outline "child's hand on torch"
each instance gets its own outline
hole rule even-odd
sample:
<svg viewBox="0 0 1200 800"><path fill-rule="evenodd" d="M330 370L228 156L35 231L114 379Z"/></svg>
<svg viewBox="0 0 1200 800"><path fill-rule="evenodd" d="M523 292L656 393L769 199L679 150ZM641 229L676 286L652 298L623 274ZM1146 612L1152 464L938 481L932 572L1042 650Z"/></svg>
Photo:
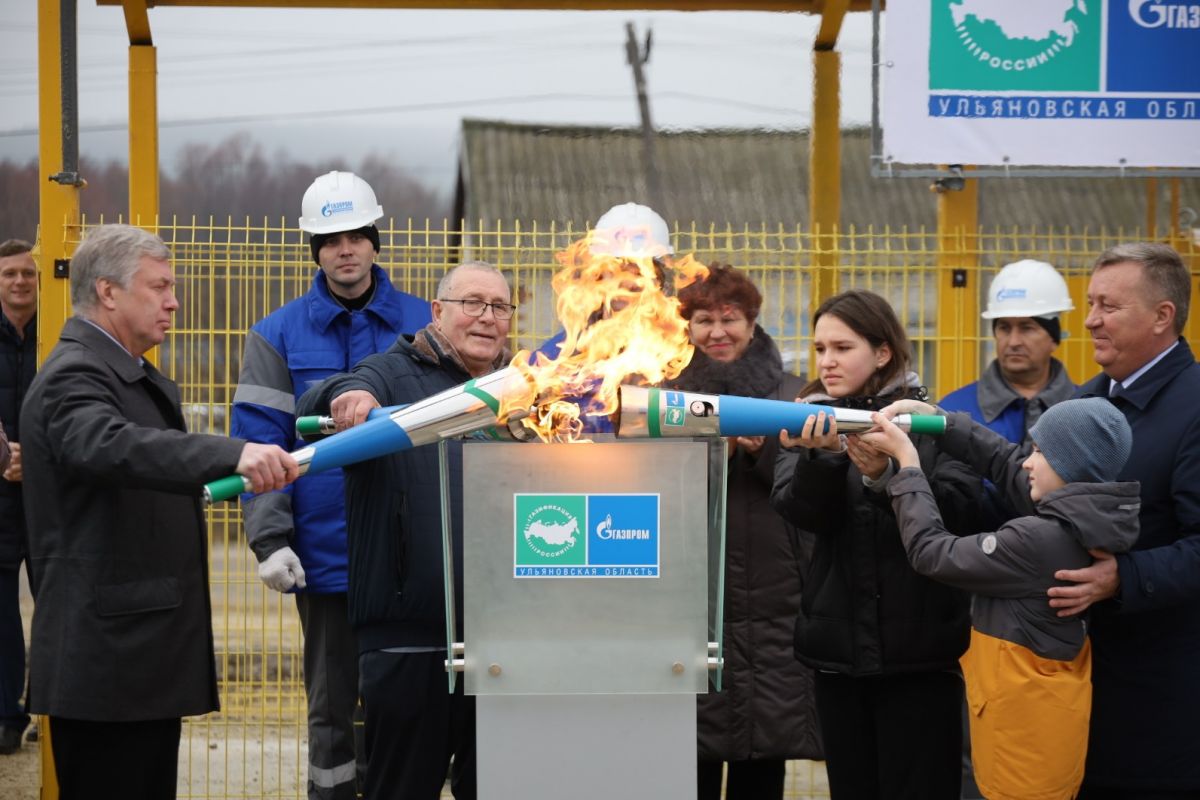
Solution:
<svg viewBox="0 0 1200 800"><path fill-rule="evenodd" d="M894 459L901 468L910 467L920 467L919 457L915 446L907 434L899 428L883 413L877 412L871 415L876 427L870 431L859 435L862 441ZM899 401L896 405L912 401ZM906 410L898 413L911 413Z"/></svg>
<svg viewBox="0 0 1200 800"><path fill-rule="evenodd" d="M879 449L871 442L862 438L862 434L847 436L847 453L851 460L861 473L872 480L878 480L887 468L889 459L889 454Z"/></svg>
<svg viewBox="0 0 1200 800"><path fill-rule="evenodd" d="M939 413L938 409L933 405L916 400L910 399L904 399L893 402L879 411L890 421L901 414L935 415Z"/></svg>

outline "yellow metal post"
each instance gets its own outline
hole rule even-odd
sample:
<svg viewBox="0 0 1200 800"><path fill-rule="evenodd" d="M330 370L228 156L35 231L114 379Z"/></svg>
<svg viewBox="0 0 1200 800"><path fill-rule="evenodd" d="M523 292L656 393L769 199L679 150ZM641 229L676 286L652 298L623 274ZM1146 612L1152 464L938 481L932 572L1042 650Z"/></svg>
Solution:
<svg viewBox="0 0 1200 800"><path fill-rule="evenodd" d="M1146 223L1146 238L1151 241L1157 237L1158 215L1158 183L1157 178L1151 177L1146 179L1145 185L1146 191L1146 210L1147 214Z"/></svg>
<svg viewBox="0 0 1200 800"><path fill-rule="evenodd" d="M152 45L132 45L129 49L129 218L131 223L156 232L159 207L158 140L156 78L156 48Z"/></svg>
<svg viewBox="0 0 1200 800"><path fill-rule="evenodd" d="M65 271L56 266L65 265L80 237L80 188L77 184L53 182L50 177L63 172L63 134L61 0L38 0L39 173L39 224L35 254L39 267L38 318L38 362L43 362L56 343L66 318L70 315L69 286ZM56 800L59 794L53 757L49 719L43 716L38 720L42 800Z"/></svg>
<svg viewBox="0 0 1200 800"><path fill-rule="evenodd" d="M1065 277L1075 310L1063 313L1060 317L1064 338L1054 354L1064 365L1072 381L1078 384L1086 381L1098 373L1099 369L1094 360L1094 349L1088 332L1084 324L1089 311L1086 300L1090 276L1090 268L1068 274Z"/></svg>
<svg viewBox="0 0 1200 800"><path fill-rule="evenodd" d="M979 377L980 284L978 234L978 179L966 179L961 190L941 191L938 196L938 315L936 324L937 348L934 391L935 399Z"/></svg>
<svg viewBox="0 0 1200 800"><path fill-rule="evenodd" d="M841 155L840 142L840 53L835 49L845 15L850 5L849 0L816 0L813 5L821 17L813 48L813 110L810 140L809 177L809 224L813 239L813 252L810 306L813 311L826 299L838 292L840 201Z"/></svg>
<svg viewBox="0 0 1200 800"><path fill-rule="evenodd" d="M63 324L70 314L69 285L63 270L56 269L56 264L63 265L69 258L80 235L79 186L53 182L50 177L63 171L63 112L61 90L61 61L62 53L60 0L38 0L39 165L39 231L35 256L38 260L40 277L38 320L38 350L39 362L45 359L57 341Z"/></svg>
<svg viewBox="0 0 1200 800"><path fill-rule="evenodd" d="M840 70L840 52L831 49L813 51L814 81L813 117L810 140L809 188L810 224L814 246L810 304L813 309L838 291L838 229L840 218L840 101L839 92Z"/></svg>

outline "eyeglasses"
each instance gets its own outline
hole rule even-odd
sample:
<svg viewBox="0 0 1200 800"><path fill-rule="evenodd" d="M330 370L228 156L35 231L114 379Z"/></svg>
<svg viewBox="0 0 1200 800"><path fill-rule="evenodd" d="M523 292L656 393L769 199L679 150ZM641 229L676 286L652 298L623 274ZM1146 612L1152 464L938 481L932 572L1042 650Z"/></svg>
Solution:
<svg viewBox="0 0 1200 800"><path fill-rule="evenodd" d="M469 299L439 299L439 302L460 303L464 314L471 317L482 317L487 308L491 307L494 318L498 320L509 320L514 314L517 306L512 304L495 302L490 303L481 300Z"/></svg>

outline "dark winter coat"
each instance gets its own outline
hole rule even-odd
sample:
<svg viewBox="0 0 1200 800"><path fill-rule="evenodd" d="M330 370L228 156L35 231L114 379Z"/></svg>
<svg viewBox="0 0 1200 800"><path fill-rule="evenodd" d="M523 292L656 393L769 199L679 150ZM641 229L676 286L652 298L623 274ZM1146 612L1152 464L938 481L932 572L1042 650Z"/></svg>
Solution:
<svg viewBox="0 0 1200 800"><path fill-rule="evenodd" d="M726 520L724 607L724 664L721 691L698 696L699 757L710 760L787 759L819 759L823 757L814 705L811 670L797 661L792 652L792 631L799 607L802 581L813 544L770 508L769 499L779 441L769 436L755 457L738 448L729 463ZM804 384L799 378L784 373L778 348L762 328L756 328L752 341L741 358L731 363L716 362L697 350L690 364L670 386L680 390L792 401Z"/></svg>
<svg viewBox="0 0 1200 800"><path fill-rule="evenodd" d="M349 619L357 634L360 652L400 646L421 647L445 646L446 634L438 447L424 446L345 467L349 571ZM332 400L350 390L366 390L384 406L409 404L468 381L471 376L449 357L433 358L417 349L409 337L402 337L387 352L366 358L349 373L337 374L305 393L298 402L296 415L328 414ZM462 469L461 442L448 441L450 481L458 630L462 631Z"/></svg>
<svg viewBox="0 0 1200 800"><path fill-rule="evenodd" d="M788 521L817 536L813 561L805 580L800 613L795 626L795 655L809 666L853 676L954 669L969 640L968 594L917 574L908 563L888 495L865 487L860 473L846 454L802 449L782 452L777 462L771 503ZM923 471L928 476L947 528L958 535L979 531L978 505L983 483L961 463L939 453L930 436L914 436Z"/></svg>
<svg viewBox="0 0 1200 800"><path fill-rule="evenodd" d="M20 408L35 373L37 357L36 315L25 325L22 338L7 317L0 313L0 419L9 442L20 442ZM17 565L26 553L26 532L21 484L0 479L0 565Z"/></svg>
<svg viewBox="0 0 1200 800"><path fill-rule="evenodd" d="M1120 585L1117 597L1093 606L1091 635L1094 654L1094 698L1085 786L1200 793L1200 681L1196 680L1200 661L1200 366L1182 338L1174 348L1113 401L1127 418L1133 433L1132 452L1118 479L1141 481L1140 537L1129 553L1117 555ZM1109 396L1110 378L1101 374L1080 388L1081 396Z"/></svg>
<svg viewBox="0 0 1200 800"><path fill-rule="evenodd" d="M177 386L147 363L145 368L98 327L74 317L65 323L59 342L32 383L22 411L23 485L28 513L31 575L38 586L31 645L31 712L85 720L110 721L158 720L208 713L218 708L209 594L205 526L200 497L205 483L234 473L245 441L185 432Z"/></svg>

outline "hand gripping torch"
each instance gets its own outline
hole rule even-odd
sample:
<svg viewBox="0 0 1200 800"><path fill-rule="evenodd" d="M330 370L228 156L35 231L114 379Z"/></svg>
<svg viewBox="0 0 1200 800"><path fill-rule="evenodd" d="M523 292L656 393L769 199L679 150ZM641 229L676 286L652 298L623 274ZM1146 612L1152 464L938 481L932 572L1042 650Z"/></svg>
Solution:
<svg viewBox="0 0 1200 800"><path fill-rule="evenodd" d="M519 423L529 410L499 419L499 410L505 398L530 393L528 379L518 370L508 367L431 396L413 404L373 410L366 422L305 446L292 454L299 463L301 475L332 469L433 443L442 439L476 435L487 438L524 440L534 435ZM242 475L232 475L206 484L203 497L208 504L230 499L251 489ZM321 418L317 418L318 431L313 431L311 418L302 418L310 432L320 432Z"/></svg>
<svg viewBox="0 0 1200 800"><path fill-rule="evenodd" d="M768 399L749 398L729 395L715 395L623 385L620 389L620 409L614 423L617 438L657 438L707 436L773 436L783 429L793 436L802 429L807 419L822 412L836 420L838 431L844 433L864 432L874 427L870 411ZM945 430L947 418L937 415L920 415L900 414L891 421L904 431L921 434L942 434Z"/></svg>

